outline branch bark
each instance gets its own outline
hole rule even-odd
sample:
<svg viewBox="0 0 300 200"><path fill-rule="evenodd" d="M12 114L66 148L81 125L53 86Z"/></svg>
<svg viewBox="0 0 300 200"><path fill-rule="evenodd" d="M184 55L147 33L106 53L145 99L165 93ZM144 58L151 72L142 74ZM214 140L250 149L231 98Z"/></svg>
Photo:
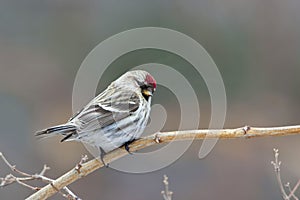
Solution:
<svg viewBox="0 0 300 200"><path fill-rule="evenodd" d="M226 129L204 130L189 130L185 131L159 132L149 136L137 140L132 143L129 147L132 152L151 146L158 143L168 143L173 141L186 140L200 139L211 138L230 139L237 138L250 138L268 136L285 136L289 135L300 134L300 125L295 126L278 127L268 128L261 128L245 126L245 127L234 129ZM81 178L102 167L103 167L103 163L96 158L94 159L82 164L79 170L78 170L77 166L57 179L50 184L47 185L40 190L30 196L25 200L31 200L46 199L51 196L55 194L57 191ZM128 154L128 152L123 148L119 148L105 155L104 160L105 163L109 163Z"/></svg>

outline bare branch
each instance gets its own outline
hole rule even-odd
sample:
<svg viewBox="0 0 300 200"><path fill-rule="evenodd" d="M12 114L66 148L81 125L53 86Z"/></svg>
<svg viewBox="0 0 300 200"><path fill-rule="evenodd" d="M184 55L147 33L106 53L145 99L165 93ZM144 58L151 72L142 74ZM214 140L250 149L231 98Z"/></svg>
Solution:
<svg viewBox="0 0 300 200"><path fill-rule="evenodd" d="M0 178L1 182L0 187L4 187L14 183L17 183L23 186L32 190L37 191L41 189L41 188L30 185L26 183L25 182L33 180L40 180L51 185L54 180L49 178L45 176L46 171L50 169L47 165L45 165L39 174L34 174L32 175L28 173L22 171L16 168L16 166L11 164L0 151L0 159L2 159L7 166L14 172L24 177L16 177L15 175L11 174L6 175L4 178ZM63 187L62 190L66 192L64 193L59 190L60 189L55 188L62 196L68 199L80 200L79 199L71 190L70 191L67 187ZM80 163L84 162L81 159Z"/></svg>
<svg viewBox="0 0 300 200"><path fill-rule="evenodd" d="M5 163L12 171L24 176L30 176L30 174L28 174L17 169L15 165L11 165L1 152L0 153L0 157Z"/></svg>
<svg viewBox="0 0 300 200"><path fill-rule="evenodd" d="M173 192L169 190L169 186L168 177L165 175L164 174L164 178L163 182L165 186L165 190L161 192L163 196L164 200L172 200L172 198Z"/></svg>
<svg viewBox="0 0 300 200"><path fill-rule="evenodd" d="M296 195L294 194L299 187L300 185L300 180L298 180L298 181L294 187L293 190L290 190L290 193L288 197L291 198L292 197L296 200L298 200L298 197L294 196Z"/></svg>
<svg viewBox="0 0 300 200"><path fill-rule="evenodd" d="M272 161L271 163L274 167L275 172L277 180L278 183L281 191L282 196L284 200L289 200L292 198L296 200L299 200L297 196L295 194L296 191L300 185L300 181L299 179L293 190L291 189L290 184L289 182L284 185L283 185L281 177L280 169L281 161L279 161L279 150L277 149L273 149L275 158L275 161ZM290 194L287 194L284 187L286 187L289 193Z"/></svg>
<svg viewBox="0 0 300 200"><path fill-rule="evenodd" d="M84 157L83 155L80 161L75 168L75 170L79 171L77 172L80 173L80 170L82 166L82 164L88 160L88 156L86 154Z"/></svg>
<svg viewBox="0 0 300 200"><path fill-rule="evenodd" d="M281 161L278 160L279 152L279 150L277 149L273 149L275 157L275 161L272 161L271 163L274 167L275 172L277 180L278 183L281 191L282 196L284 200L289 200L289 198L285 191L281 178L280 169Z"/></svg>
<svg viewBox="0 0 300 200"><path fill-rule="evenodd" d="M135 141L129 145L132 152L151 146L158 143L166 143L174 141L213 138L229 139L234 138L248 138L268 136L285 136L289 135L300 134L300 125L296 126L279 127L269 128L258 128L246 126L241 128L233 129L207 130L174 131L172 132L157 133ZM103 163L97 159L93 159L81 165L79 172L75 167L65 174L53 181L53 185L58 189L60 189L72 183L81 178L102 167L103 167ZM45 199L51 196L57 192L50 184L28 197L27 200ZM119 148L107 154L104 158L104 163L109 163L126 155L127 155L127 151L122 148Z"/></svg>
<svg viewBox="0 0 300 200"><path fill-rule="evenodd" d="M290 184L289 182L285 184L285 186L288 190L290 193L290 197L289 198L293 197L295 199L293 200L298 200L298 199L297 195L296 197L293 190L291 189Z"/></svg>

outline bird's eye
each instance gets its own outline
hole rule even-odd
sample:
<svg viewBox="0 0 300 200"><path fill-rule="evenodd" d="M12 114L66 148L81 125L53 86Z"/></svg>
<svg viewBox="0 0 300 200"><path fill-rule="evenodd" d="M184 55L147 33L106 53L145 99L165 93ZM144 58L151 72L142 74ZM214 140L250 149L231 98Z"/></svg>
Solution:
<svg viewBox="0 0 300 200"><path fill-rule="evenodd" d="M150 90L151 86L144 84L140 86L140 87L142 91L145 90Z"/></svg>

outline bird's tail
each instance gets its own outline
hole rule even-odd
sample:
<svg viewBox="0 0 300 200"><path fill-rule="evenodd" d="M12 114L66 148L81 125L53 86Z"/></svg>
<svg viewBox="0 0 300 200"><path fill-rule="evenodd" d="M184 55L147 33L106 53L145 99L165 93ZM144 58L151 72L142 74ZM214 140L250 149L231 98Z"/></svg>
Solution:
<svg viewBox="0 0 300 200"><path fill-rule="evenodd" d="M76 126L74 125L67 124L63 124L61 125L55 126L45 129L41 130L36 132L35 135L36 136L40 138L45 138L57 135L61 135L66 136L61 140L63 141L69 138L74 134L76 133Z"/></svg>

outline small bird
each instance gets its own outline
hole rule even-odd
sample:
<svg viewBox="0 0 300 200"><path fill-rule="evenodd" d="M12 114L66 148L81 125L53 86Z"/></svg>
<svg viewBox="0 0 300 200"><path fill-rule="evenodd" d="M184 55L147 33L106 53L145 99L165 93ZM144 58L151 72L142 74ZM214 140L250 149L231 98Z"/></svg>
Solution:
<svg viewBox="0 0 300 200"><path fill-rule="evenodd" d="M129 71L110 84L105 90L92 100L80 111L71 118L67 123L42 130L37 132L35 136L45 137L57 135L61 135L64 136L61 141L77 141L86 143L99 149L101 153L100 156L101 160L105 165L103 158L106 153L124 145L125 149L130 153L128 145L136 139L140 137L146 126L149 118L151 107L151 102L152 96L156 89L156 81L150 73L142 70L137 70L133 71Z"/></svg>

